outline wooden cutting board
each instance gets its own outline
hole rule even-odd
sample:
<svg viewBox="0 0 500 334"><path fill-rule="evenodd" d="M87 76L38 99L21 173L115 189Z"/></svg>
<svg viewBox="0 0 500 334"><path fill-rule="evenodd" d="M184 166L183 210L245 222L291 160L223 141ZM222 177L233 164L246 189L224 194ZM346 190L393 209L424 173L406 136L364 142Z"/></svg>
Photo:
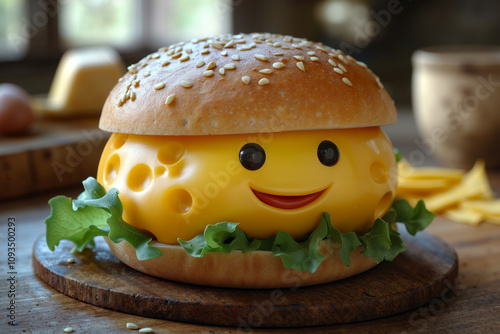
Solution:
<svg viewBox="0 0 500 334"><path fill-rule="evenodd" d="M70 254L72 244L63 240L53 253L47 248L44 235L34 245L33 255L35 272L42 280L55 289L73 298L98 306L141 316L193 323L234 326L244 329L259 327L294 327L328 325L363 321L392 315L417 308L443 296L452 289L458 270L458 260L453 248L440 239L424 232L413 238L404 232L402 236L408 249L392 262L384 262L368 272L337 282L309 287L266 290L248 290L206 287L190 285L168 281L149 276L129 268L116 259L102 239L96 240L97 248L74 255ZM67 263L69 256L77 260L72 264Z"/></svg>
<svg viewBox="0 0 500 334"><path fill-rule="evenodd" d="M38 192L52 190L78 184L89 176L96 176L97 166L103 149L110 134L98 129L98 117L93 118L59 119L38 119L35 123L30 132L21 135L0 137L0 196L0 200L26 195Z"/></svg>

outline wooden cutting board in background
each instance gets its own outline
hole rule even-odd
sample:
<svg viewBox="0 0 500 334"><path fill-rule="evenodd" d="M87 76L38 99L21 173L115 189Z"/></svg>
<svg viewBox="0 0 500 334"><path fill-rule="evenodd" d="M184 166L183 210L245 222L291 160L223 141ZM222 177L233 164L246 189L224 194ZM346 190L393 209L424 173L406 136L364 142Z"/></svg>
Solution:
<svg viewBox="0 0 500 334"><path fill-rule="evenodd" d="M21 136L0 137L0 200L8 199L38 192L52 190L78 184L89 176L95 176L100 156L110 134L98 129L98 118L79 118L77 119L41 119L36 122L30 132Z"/></svg>

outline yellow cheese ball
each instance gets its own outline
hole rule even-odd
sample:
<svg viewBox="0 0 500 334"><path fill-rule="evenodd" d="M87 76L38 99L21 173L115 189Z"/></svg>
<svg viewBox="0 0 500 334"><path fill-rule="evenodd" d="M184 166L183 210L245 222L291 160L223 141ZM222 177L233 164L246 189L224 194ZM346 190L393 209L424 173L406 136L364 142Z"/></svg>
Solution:
<svg viewBox="0 0 500 334"><path fill-rule="evenodd" d="M342 232L366 232L373 226L375 219L381 217L391 205L395 194L397 174L395 159L390 141L379 127L365 128L294 131L271 133L203 136L157 136L113 134L103 152L98 171L98 180L106 189L117 188L124 207L124 221L150 233L162 243L177 244L177 238L188 240L203 232L206 225L224 221L236 222L252 238L267 238L280 231L287 231L295 240L301 240L318 225L322 212L329 212L332 217L332 224Z"/></svg>

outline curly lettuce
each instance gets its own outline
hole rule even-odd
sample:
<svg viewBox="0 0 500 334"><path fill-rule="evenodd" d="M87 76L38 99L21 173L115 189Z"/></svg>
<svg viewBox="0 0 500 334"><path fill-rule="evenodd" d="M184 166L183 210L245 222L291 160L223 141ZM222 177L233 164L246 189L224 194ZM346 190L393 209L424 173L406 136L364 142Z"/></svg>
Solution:
<svg viewBox="0 0 500 334"><path fill-rule="evenodd" d="M310 233L304 241L297 242L286 232L282 231L265 240L252 239L234 222L221 222L206 226L204 232L187 241L178 239L179 243L190 256L202 257L206 254L216 252L228 253L234 251L248 252L258 250L271 251L273 256L280 257L285 267L307 272L315 272L325 257L319 250L319 243L326 238L340 244L340 258L347 267L351 264L350 253L359 246L363 247L362 254L373 259L378 263L385 260L392 261L399 254L406 249L399 234L393 227L397 223L403 223L410 234L413 235L429 226L435 215L426 210L424 203L420 201L413 209L404 199L395 202L384 217L376 220L371 230L360 236L353 232L342 233L331 224L331 217L329 213L323 213L317 227ZM47 245L52 252L62 239L75 243L74 251L81 251L86 248L91 248L95 245L94 238L98 236L106 236L116 244L124 240L134 246L138 260L145 260L162 256L161 250L151 245L152 237L124 221L122 217L123 207L118 195L118 190L113 188L107 191L91 176L83 182L84 190L75 200L61 195L50 199L51 215L45 220Z"/></svg>

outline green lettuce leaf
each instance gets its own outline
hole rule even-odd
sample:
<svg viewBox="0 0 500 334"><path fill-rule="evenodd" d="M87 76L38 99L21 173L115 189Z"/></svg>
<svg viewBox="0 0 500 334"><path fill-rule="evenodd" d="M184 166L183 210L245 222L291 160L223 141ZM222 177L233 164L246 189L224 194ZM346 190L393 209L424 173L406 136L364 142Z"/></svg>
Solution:
<svg viewBox="0 0 500 334"><path fill-rule="evenodd" d="M80 251L89 246L93 246L93 238L97 236L108 236L110 240L116 243L124 240L130 243L136 250L136 254L139 260L149 259L161 256L162 252L158 248L148 245L153 240L149 235L122 220L122 204L118 197L118 191L114 188L107 192L94 178L89 178L83 182L84 192L80 194L76 200L72 200L68 197L58 196L50 200L51 215L45 220L47 245L52 251L63 239L71 241L75 244L74 250Z"/></svg>
<svg viewBox="0 0 500 334"><path fill-rule="evenodd" d="M420 200L414 208L411 207L409 203L405 200L399 200L393 203L392 208L396 212L397 222L405 223L404 224L407 230L410 234L414 236L418 232L424 230L432 221L436 215L428 211L425 207L424 202Z"/></svg>
<svg viewBox="0 0 500 334"><path fill-rule="evenodd" d="M188 254L194 257L201 257L207 253L218 252L228 253L234 250L240 250L243 252L247 252L257 250L260 245L260 240L251 240L247 237L246 233L237 227L238 223L225 222L221 222L213 225L207 225L203 234L198 235L189 241L185 241L178 239L179 244L181 245Z"/></svg>
<svg viewBox="0 0 500 334"><path fill-rule="evenodd" d="M244 231L238 228L238 222L221 222L206 226L204 232L187 241L178 239L179 244L193 257L201 257L208 253L217 252L228 253L235 250L245 252L257 250L271 251L274 256L280 257L286 268L292 268L300 271L315 272L326 256L319 251L319 245L322 240L329 239L340 245L340 257L347 267L351 264L350 253L358 247L363 247L362 254L373 259L378 263L385 260L390 261L406 249L399 234L394 228L397 222L403 223L410 234L414 235L428 226L435 215L426 210L424 203L420 200L414 209L404 199L395 202L382 219L377 219L369 232L359 236L355 232L342 233L332 225L330 213L323 213L316 229L308 234L306 240L297 243L287 232L280 232L267 239L261 240L249 238ZM153 240L149 235L125 222L122 218L123 208L116 189L111 189L107 192L94 178L89 178L83 182L84 190L75 200L60 195L50 200L51 214L46 220L47 244L52 251L63 239L72 241L75 245L75 251L94 246L93 238L97 236L108 236L110 240L116 243L126 240L135 248L138 259L143 260L161 256L162 252L158 248L148 245Z"/></svg>

